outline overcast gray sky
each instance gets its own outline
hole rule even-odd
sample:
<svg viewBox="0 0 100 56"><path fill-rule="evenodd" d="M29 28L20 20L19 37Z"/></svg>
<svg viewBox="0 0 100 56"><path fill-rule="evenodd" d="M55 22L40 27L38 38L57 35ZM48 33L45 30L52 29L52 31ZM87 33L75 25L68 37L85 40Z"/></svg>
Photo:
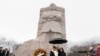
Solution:
<svg viewBox="0 0 100 56"><path fill-rule="evenodd" d="M37 29L39 17L39 14L40 8L49 6L51 3L55 3L58 6L65 8L66 12L66 30L67 38L68 40L73 42L77 42L89 39L95 37L100 37L100 1L98 0L0 0L0 35L1 37L5 37L9 39L13 39L19 42L20 43L21 43L28 40L33 39L35 39L37 34Z"/></svg>

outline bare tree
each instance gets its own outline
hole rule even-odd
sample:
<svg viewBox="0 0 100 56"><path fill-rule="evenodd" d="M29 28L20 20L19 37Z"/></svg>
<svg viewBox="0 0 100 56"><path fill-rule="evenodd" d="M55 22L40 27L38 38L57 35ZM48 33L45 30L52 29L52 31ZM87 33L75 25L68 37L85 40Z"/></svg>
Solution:
<svg viewBox="0 0 100 56"><path fill-rule="evenodd" d="M12 40L8 40L4 37L1 37L0 40L0 46L4 48L7 48L11 51L9 52L13 52L18 46L19 45L16 41Z"/></svg>
<svg viewBox="0 0 100 56"><path fill-rule="evenodd" d="M74 45L74 46L70 48L70 54L69 52L68 56L84 56L84 53L87 52L89 47L92 47L90 46L94 47L96 43L94 42L96 41L88 41L90 42L85 42L79 45ZM83 53L79 53L81 50Z"/></svg>

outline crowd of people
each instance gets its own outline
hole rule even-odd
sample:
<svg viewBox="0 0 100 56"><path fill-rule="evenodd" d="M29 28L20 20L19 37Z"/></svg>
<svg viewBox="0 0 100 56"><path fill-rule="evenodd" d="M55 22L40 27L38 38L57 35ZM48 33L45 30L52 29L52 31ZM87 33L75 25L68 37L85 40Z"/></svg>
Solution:
<svg viewBox="0 0 100 56"><path fill-rule="evenodd" d="M6 47L4 50L3 47L0 47L0 56L9 56L9 51Z"/></svg>
<svg viewBox="0 0 100 56"><path fill-rule="evenodd" d="M55 46L53 46L53 48L50 52L50 56L66 56L66 54L63 48L61 48L63 47L59 48Z"/></svg>
<svg viewBox="0 0 100 56"><path fill-rule="evenodd" d="M94 47L89 47L89 51L88 51L86 56L100 56L100 44L98 44Z"/></svg>

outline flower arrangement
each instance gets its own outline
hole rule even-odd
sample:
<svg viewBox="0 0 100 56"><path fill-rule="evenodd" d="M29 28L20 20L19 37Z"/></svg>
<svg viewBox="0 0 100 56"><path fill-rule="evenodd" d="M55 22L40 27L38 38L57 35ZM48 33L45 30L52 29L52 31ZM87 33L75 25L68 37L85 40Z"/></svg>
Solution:
<svg viewBox="0 0 100 56"><path fill-rule="evenodd" d="M47 56L47 54L45 50L40 48L36 49L34 52L34 56Z"/></svg>

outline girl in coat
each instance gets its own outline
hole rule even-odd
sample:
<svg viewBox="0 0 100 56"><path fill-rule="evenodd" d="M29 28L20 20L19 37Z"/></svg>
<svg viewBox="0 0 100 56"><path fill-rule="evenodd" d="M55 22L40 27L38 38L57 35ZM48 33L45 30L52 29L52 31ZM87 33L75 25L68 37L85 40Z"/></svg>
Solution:
<svg viewBox="0 0 100 56"><path fill-rule="evenodd" d="M58 56L66 56L66 54L63 48L61 48L57 51L59 52Z"/></svg>

